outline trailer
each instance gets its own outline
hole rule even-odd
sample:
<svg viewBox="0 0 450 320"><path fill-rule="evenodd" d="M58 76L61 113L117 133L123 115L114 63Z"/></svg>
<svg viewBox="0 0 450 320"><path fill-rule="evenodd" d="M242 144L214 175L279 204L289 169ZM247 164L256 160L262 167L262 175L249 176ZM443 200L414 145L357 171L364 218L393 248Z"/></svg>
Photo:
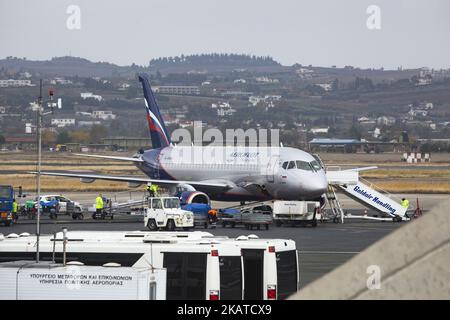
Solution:
<svg viewBox="0 0 450 320"><path fill-rule="evenodd" d="M209 224L208 213L211 208L209 204L201 203L189 203L191 204L186 204L181 206L182 209L185 210L189 211L193 213L193 219L194 227L199 226L204 227L202 228L207 229Z"/></svg>
<svg viewBox="0 0 450 320"><path fill-rule="evenodd" d="M42 262L38 263L27 261L16 261L0 263L0 300L7 300L138 300L166 300L166 269L160 269L125 267L115 264L107 264L103 266L86 266L79 263L63 265L50 262Z"/></svg>
<svg viewBox="0 0 450 320"><path fill-rule="evenodd" d="M310 225L313 227L317 227L317 220L321 220L320 207L320 202L308 201L274 201L273 208L273 218L275 222L276 226L280 227L284 225L294 226L299 225L304 225L302 226Z"/></svg>
<svg viewBox="0 0 450 320"><path fill-rule="evenodd" d="M248 230L252 230L254 226L259 231L263 226L267 231L270 225L273 221L272 214L272 208L268 205L263 205L243 207L240 210L232 208L226 209L221 209L217 212L219 213L218 217L219 223L221 223L224 228L229 225L234 228L237 225L242 225Z"/></svg>

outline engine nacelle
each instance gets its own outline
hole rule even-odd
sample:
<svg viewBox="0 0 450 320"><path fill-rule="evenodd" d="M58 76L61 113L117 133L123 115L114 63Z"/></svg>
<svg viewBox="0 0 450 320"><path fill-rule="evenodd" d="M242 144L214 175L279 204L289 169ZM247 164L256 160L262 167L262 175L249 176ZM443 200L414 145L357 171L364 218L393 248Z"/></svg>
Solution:
<svg viewBox="0 0 450 320"><path fill-rule="evenodd" d="M198 191L186 191L181 193L180 199L181 205L184 205L194 203L199 203L210 204L210 199L208 195L202 192Z"/></svg>
<svg viewBox="0 0 450 320"><path fill-rule="evenodd" d="M131 188L136 188L140 187L143 183L139 182L128 182L128 187Z"/></svg>

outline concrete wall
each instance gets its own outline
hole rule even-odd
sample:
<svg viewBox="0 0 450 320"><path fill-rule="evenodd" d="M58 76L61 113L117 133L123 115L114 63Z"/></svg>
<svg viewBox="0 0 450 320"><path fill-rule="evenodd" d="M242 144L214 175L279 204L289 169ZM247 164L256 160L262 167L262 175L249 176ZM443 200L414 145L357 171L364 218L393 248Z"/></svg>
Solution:
<svg viewBox="0 0 450 320"><path fill-rule="evenodd" d="M292 299L450 299L450 200L442 203L418 219L411 222L404 222L404 226L377 242L343 265L314 282L289 298ZM380 280L378 289L373 284L376 277L375 271L380 270Z"/></svg>

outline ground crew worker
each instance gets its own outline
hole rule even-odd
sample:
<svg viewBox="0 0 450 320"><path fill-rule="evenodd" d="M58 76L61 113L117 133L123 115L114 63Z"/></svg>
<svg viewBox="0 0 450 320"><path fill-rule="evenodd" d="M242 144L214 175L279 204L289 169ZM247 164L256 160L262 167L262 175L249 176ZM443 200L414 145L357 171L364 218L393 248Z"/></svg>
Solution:
<svg viewBox="0 0 450 320"><path fill-rule="evenodd" d="M216 227L217 217L217 210L213 209L212 209L208 211L209 220L212 227L214 228Z"/></svg>
<svg viewBox="0 0 450 320"><path fill-rule="evenodd" d="M407 198L402 198L401 204L402 206L403 207L407 209L409 208L409 200L405 199Z"/></svg>
<svg viewBox="0 0 450 320"><path fill-rule="evenodd" d="M146 189L149 194L150 197L151 195L151 185L153 185L149 182L150 183L147 183Z"/></svg>
<svg viewBox="0 0 450 320"><path fill-rule="evenodd" d="M101 194L96 198L95 202L96 206L96 213L100 213L101 215L103 208L104 205L102 196Z"/></svg>
<svg viewBox="0 0 450 320"><path fill-rule="evenodd" d="M158 186L154 184L153 183L150 187L150 196L153 197L157 197L158 195Z"/></svg>
<svg viewBox="0 0 450 320"><path fill-rule="evenodd" d="M25 204L26 212L29 217L31 217L32 211L33 213L34 206L34 202L31 200L27 200Z"/></svg>
<svg viewBox="0 0 450 320"><path fill-rule="evenodd" d="M12 214L15 221L17 218L18 205L15 198L14 200L13 198L12 209Z"/></svg>

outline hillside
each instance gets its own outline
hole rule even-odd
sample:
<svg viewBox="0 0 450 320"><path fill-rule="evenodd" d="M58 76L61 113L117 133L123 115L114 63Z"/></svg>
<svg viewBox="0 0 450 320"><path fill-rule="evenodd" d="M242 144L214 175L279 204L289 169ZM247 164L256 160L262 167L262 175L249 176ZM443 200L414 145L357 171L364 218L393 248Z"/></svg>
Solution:
<svg viewBox="0 0 450 320"><path fill-rule="evenodd" d="M0 69L6 70L11 73L21 72L22 70L47 76L68 76L91 77L132 77L138 72L143 72L148 71L148 69L134 65L130 66L120 66L106 62L92 62L83 58L64 56L66 57L55 57L50 60L39 61L35 61L11 57L0 60Z"/></svg>

